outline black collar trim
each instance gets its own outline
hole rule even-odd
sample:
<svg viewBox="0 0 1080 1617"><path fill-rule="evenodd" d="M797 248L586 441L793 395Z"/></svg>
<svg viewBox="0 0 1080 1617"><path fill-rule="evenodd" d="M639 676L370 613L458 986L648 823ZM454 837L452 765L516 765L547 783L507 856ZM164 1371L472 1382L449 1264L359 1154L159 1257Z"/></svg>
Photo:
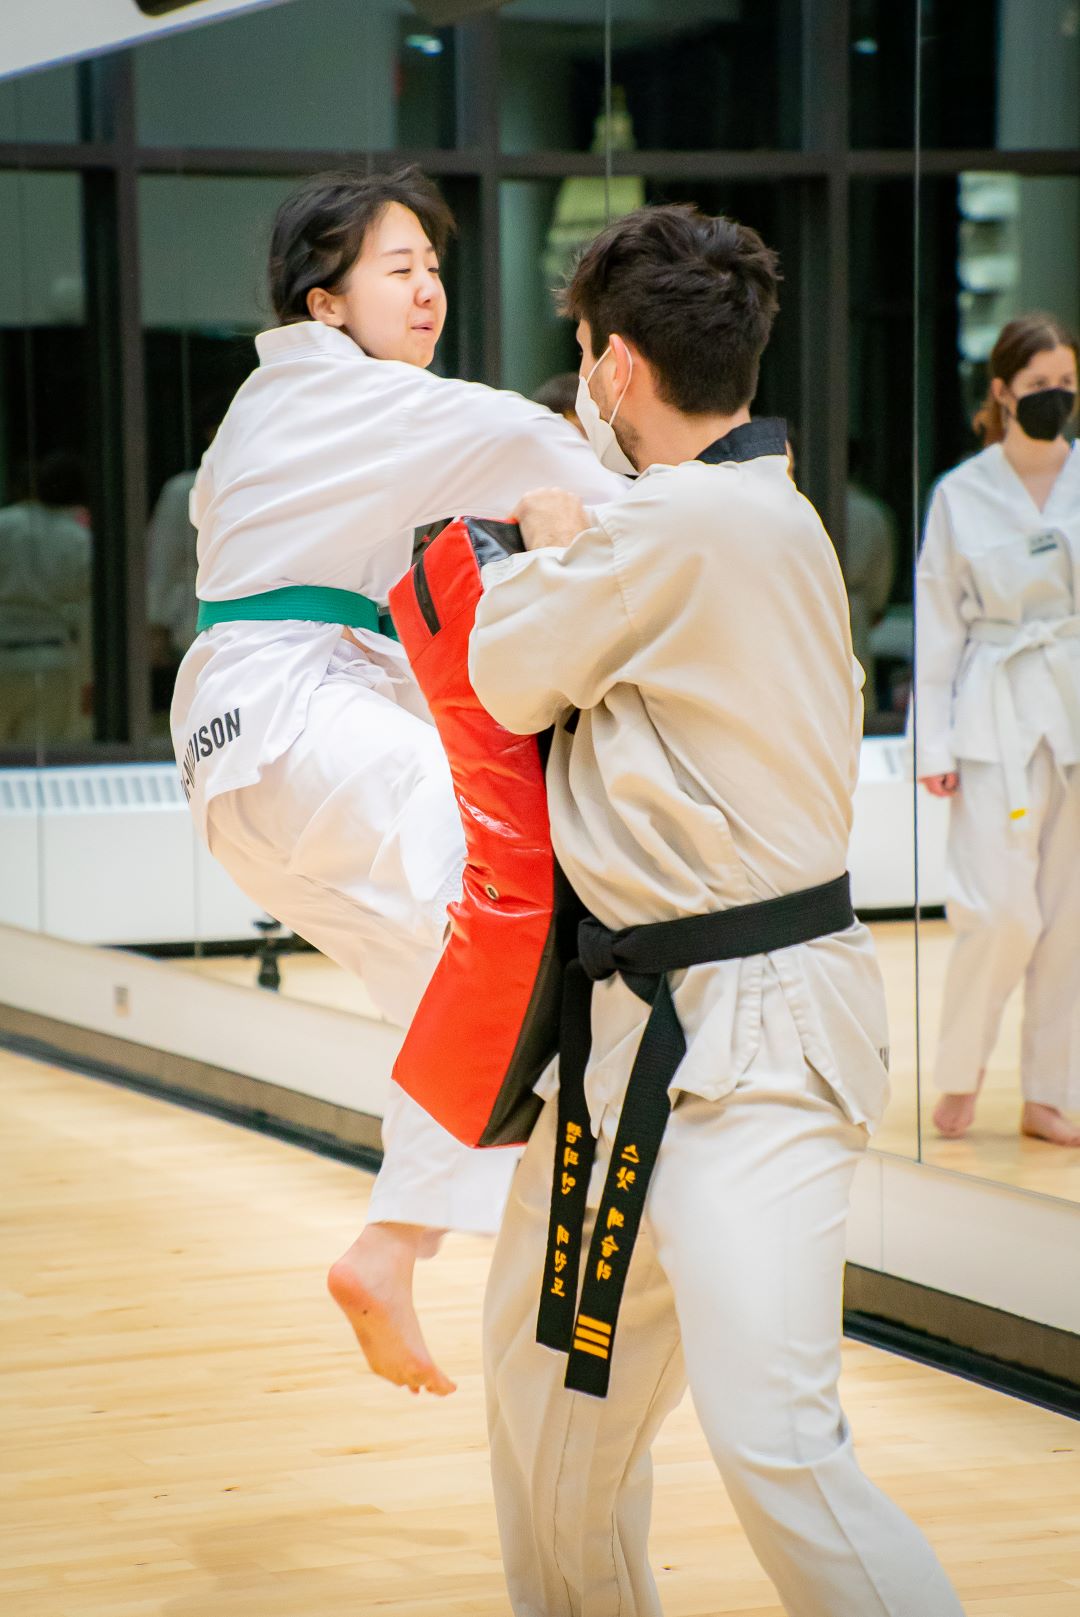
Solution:
<svg viewBox="0 0 1080 1617"><path fill-rule="evenodd" d="M787 454L787 427L784 418L762 417L737 427L704 450L696 459L708 464L718 464L726 462L742 462L765 456L783 455Z"/></svg>

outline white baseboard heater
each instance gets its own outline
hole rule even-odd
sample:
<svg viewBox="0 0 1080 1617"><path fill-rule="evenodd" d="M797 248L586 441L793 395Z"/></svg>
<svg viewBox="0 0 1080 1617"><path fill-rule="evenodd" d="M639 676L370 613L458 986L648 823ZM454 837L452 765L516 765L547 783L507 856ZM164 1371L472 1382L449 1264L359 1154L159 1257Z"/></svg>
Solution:
<svg viewBox="0 0 1080 1617"><path fill-rule="evenodd" d="M257 938L255 922L265 915L214 861L195 834L175 766L157 763L0 770L0 923L79 942L126 945L237 941Z"/></svg>

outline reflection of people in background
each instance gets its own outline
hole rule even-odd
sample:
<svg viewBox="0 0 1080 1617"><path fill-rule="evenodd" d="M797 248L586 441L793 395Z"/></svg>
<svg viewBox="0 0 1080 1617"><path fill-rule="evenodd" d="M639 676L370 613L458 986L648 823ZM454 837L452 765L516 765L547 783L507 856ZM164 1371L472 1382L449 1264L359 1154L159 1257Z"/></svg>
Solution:
<svg viewBox="0 0 1080 1617"><path fill-rule="evenodd" d="M944 1093L933 1116L940 1133L957 1138L970 1126L1005 1002L1022 977L1026 983L1021 1062L1022 1132L1065 1145L1080 1146L1080 1134L1063 1109L1080 1106L1080 453L1064 435L1077 401L1078 339L1051 317L1031 314L1005 325L991 355L991 392L975 423L988 447L941 479L931 501L917 576L917 774L932 794L951 799L947 916L957 933L947 975L934 1081Z"/></svg>
<svg viewBox="0 0 1080 1617"><path fill-rule="evenodd" d="M866 675L866 705L869 710L876 707L876 664L871 642L871 632L883 615L887 606L896 570L897 532L895 515L886 503L861 484L862 456L860 447L854 440L849 446L849 480L846 493L846 537L843 568L848 591L854 653Z"/></svg>
<svg viewBox="0 0 1080 1617"><path fill-rule="evenodd" d="M533 394L534 401L561 416L579 431L583 431L576 409L576 405L579 377L577 372L570 371L556 374L543 383Z"/></svg>
<svg viewBox="0 0 1080 1617"><path fill-rule="evenodd" d="M846 538L842 566L848 596L854 653L865 674L864 704L869 712L876 707L876 666L870 638L874 626L880 621L888 602L896 567L896 519L890 507L858 481L863 466L860 446L853 440L849 446L850 479L846 491ZM797 482L796 431L789 423L786 444L790 477Z"/></svg>
<svg viewBox="0 0 1080 1617"><path fill-rule="evenodd" d="M193 469L179 472L164 483L155 504L146 533L147 609L151 662L155 675L155 710L168 707L176 672L181 659L196 636L197 601L196 596L197 536L189 515L189 500L198 473ZM211 444L221 411L208 413L200 424L201 451Z"/></svg>
<svg viewBox="0 0 1080 1617"><path fill-rule="evenodd" d="M91 549L82 466L74 456L58 453L45 456L36 469L32 494L0 510L0 741L14 744L71 739L78 725L80 688L89 678L89 621Z"/></svg>

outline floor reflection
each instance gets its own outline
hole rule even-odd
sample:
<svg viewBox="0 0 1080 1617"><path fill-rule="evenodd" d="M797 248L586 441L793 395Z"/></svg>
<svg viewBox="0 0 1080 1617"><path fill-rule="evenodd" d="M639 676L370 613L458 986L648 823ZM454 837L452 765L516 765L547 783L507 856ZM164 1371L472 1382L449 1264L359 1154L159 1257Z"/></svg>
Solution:
<svg viewBox="0 0 1080 1617"><path fill-rule="evenodd" d="M1018 1073L1022 1000L1018 992L1006 1006L1001 1035L989 1066L974 1126L961 1141L939 1138L930 1117L938 1095L926 1082L922 1094L923 1160L929 1164L1061 1198L1080 1201L1080 1152L1023 1137L1018 1132L1021 1104ZM913 1005L914 971L913 922L874 923L873 927L887 987L893 1044L893 1102L874 1144L881 1149L911 1156L916 1129L916 1102ZM920 968L923 1072L931 1069L940 1019L942 994L951 933L943 919L922 922L920 941Z"/></svg>
<svg viewBox="0 0 1080 1617"><path fill-rule="evenodd" d="M379 1020L383 1019L361 982L325 957L313 951L279 956L278 961L281 977L279 993L286 997ZM267 993L257 987L258 962L249 956L228 955L176 960L170 963L202 976Z"/></svg>
<svg viewBox="0 0 1080 1617"><path fill-rule="evenodd" d="M930 1116L936 1096L928 1090L923 1099L923 1160L929 1164L1080 1202L1080 1153L1019 1136L1020 1103L1018 1079L1020 1000L1016 995L1006 1010L1001 1037L988 1072L975 1126L963 1140L949 1142L936 1136ZM892 1102L873 1143L877 1149L914 1159L918 1149L918 1098L916 1081L914 927L910 920L871 924L886 984L892 1039ZM280 992L288 997L376 1019L380 1016L360 982L315 952L282 956ZM920 931L924 1071L929 1069L936 1039L950 933L944 920L927 920ZM174 962L183 969L239 986L255 988L258 965L251 957L224 956Z"/></svg>

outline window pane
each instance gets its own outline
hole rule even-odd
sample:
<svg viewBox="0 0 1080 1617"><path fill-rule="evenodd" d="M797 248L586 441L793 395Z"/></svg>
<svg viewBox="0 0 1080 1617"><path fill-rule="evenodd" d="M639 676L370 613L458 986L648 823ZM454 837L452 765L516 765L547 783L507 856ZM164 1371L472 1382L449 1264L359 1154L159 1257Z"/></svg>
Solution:
<svg viewBox="0 0 1080 1617"><path fill-rule="evenodd" d="M404 147L448 147L454 144L454 32L427 28L411 9L387 0L306 0L171 35L135 50L139 141L147 145L339 150L343 153Z"/></svg>
<svg viewBox="0 0 1080 1617"><path fill-rule="evenodd" d="M90 738L92 688L91 577L95 515L100 510L90 446L88 342L85 327L80 184L73 174L0 173L0 215L5 221L4 253L0 255L0 746L42 749L52 744Z"/></svg>
<svg viewBox="0 0 1080 1617"><path fill-rule="evenodd" d="M147 485L151 507L147 535L147 604L151 643L153 707L156 727L163 730L177 665L195 633L195 538L186 517L186 500L198 463L235 391L255 363L254 333L275 323L265 286L268 241L274 212L296 182L289 180L146 175L140 182L140 264L144 322L147 404Z"/></svg>
<svg viewBox="0 0 1080 1617"><path fill-rule="evenodd" d="M77 70L73 64L25 75L0 84L0 142L76 142L79 138Z"/></svg>
<svg viewBox="0 0 1080 1617"><path fill-rule="evenodd" d="M850 141L857 148L912 148L915 138L917 0L852 0L850 16Z"/></svg>
<svg viewBox="0 0 1080 1617"><path fill-rule="evenodd" d="M502 302L502 384L530 395L555 373L578 368L579 355L571 322L556 315L554 289L562 284L577 252L604 224L604 178L573 175L558 181L505 181L501 188ZM760 413L797 416L801 389L800 330L801 315L796 270L800 255L801 191L798 185L645 180L616 176L610 198L613 218L647 202L693 202L709 213L727 213L756 228L780 253L792 279L763 367L755 409Z"/></svg>
<svg viewBox="0 0 1080 1617"><path fill-rule="evenodd" d="M929 0L923 7L923 144L932 148L1071 149L1080 146L1080 11L1072 0Z"/></svg>
<svg viewBox="0 0 1080 1617"><path fill-rule="evenodd" d="M847 534L844 560L856 653L866 673L865 724L868 733L898 732L903 726L910 688L913 629L911 599L912 541L913 289L914 190L910 179L856 181L851 185L849 482L846 494Z"/></svg>
<svg viewBox="0 0 1080 1617"><path fill-rule="evenodd" d="M614 0L612 37L613 139L617 152L635 149L684 150L798 146L800 139L799 26L779 29L780 0L683 0L675 8L628 0ZM604 0L514 0L500 12L500 101L503 149L514 154L543 148L580 151L603 150L604 52Z"/></svg>
<svg viewBox="0 0 1080 1617"><path fill-rule="evenodd" d="M1048 311L1075 331L1080 325L1080 282L1075 271L1080 238L1080 176L1029 177L1012 174L979 172L922 181L921 223L924 247L920 316L924 359L919 410L922 429L920 483L925 498L936 478L981 446L970 424L988 389L988 358L1001 327L1014 316L1037 310Z"/></svg>

